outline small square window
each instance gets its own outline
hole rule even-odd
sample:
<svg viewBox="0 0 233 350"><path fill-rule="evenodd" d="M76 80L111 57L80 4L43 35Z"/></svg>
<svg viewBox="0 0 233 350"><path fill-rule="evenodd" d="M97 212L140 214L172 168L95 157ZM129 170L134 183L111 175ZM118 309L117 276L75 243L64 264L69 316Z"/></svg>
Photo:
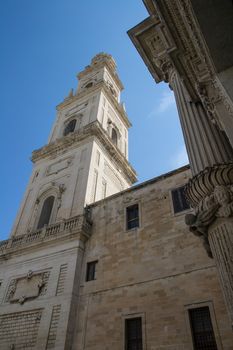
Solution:
<svg viewBox="0 0 233 350"><path fill-rule="evenodd" d="M139 208L138 204L135 204L126 208L126 226L127 230L133 229L134 228L139 227Z"/></svg>
<svg viewBox="0 0 233 350"><path fill-rule="evenodd" d="M135 318L126 319L125 322L125 350L142 350L143 348L142 335L142 321L141 317L137 317Z"/></svg>
<svg viewBox="0 0 233 350"><path fill-rule="evenodd" d="M184 186L177 188L171 191L172 195L172 197L174 212L175 214L181 212L190 208L190 206L185 196L184 189L185 191L185 186Z"/></svg>
<svg viewBox="0 0 233 350"><path fill-rule="evenodd" d="M93 262L89 262L87 263L86 276L86 281L88 281L95 280L96 278L96 266L98 262L99 261L91 261Z"/></svg>

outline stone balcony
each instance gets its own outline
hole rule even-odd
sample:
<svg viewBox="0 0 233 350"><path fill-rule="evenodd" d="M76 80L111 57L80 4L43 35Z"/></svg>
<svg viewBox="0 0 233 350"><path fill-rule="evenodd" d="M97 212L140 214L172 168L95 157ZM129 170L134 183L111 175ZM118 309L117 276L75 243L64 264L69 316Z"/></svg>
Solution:
<svg viewBox="0 0 233 350"><path fill-rule="evenodd" d="M76 237L81 240L85 242L91 235L91 223L86 219L85 215L79 215L63 221L53 224L44 226L44 228L42 229L27 233L26 234L13 237L7 240L0 241L0 259L8 259L8 254L18 252L27 248L30 248L36 245L58 240L72 237Z"/></svg>

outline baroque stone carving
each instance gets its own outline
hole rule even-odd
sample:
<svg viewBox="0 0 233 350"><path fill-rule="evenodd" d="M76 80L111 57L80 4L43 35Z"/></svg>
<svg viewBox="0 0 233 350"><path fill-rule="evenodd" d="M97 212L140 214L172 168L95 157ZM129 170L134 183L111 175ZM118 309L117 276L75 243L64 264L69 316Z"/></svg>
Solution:
<svg viewBox="0 0 233 350"><path fill-rule="evenodd" d="M164 57L159 57L153 58L153 60L156 66L159 68L163 75L163 79L165 82L169 82L170 81L170 77L174 69L174 67L171 61L168 56L162 56Z"/></svg>
<svg viewBox="0 0 233 350"><path fill-rule="evenodd" d="M50 272L48 271L41 273L33 273L33 271L29 270L26 276L17 279L13 279L10 283L6 297L5 301L7 302L23 304L27 299L33 299L45 294L46 292L47 285Z"/></svg>
<svg viewBox="0 0 233 350"><path fill-rule="evenodd" d="M202 84L197 83L196 85L196 89L198 93L204 107L206 111L208 116L210 119L212 123L217 124L217 120L216 109L215 105L211 99L212 98L209 98L206 87Z"/></svg>
<svg viewBox="0 0 233 350"><path fill-rule="evenodd" d="M233 216L233 186L217 185L214 189L212 193L204 198L199 204L196 208L196 214L187 214L185 218L186 223L189 227L190 231L201 238L203 240L203 244L207 252L208 256L212 257L212 255L209 244L208 235L208 230L209 226L213 223L216 218L227 218Z"/></svg>

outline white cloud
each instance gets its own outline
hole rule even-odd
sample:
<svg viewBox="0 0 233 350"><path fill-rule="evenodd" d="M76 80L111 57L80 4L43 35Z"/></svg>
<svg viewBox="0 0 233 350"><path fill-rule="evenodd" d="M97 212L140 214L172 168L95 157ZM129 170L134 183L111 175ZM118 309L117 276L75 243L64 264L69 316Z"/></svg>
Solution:
<svg viewBox="0 0 233 350"><path fill-rule="evenodd" d="M158 107L158 112L161 113L165 112L166 111L172 107L174 104L175 106L175 100L174 95L171 90L170 92L167 92L163 93L163 94Z"/></svg>
<svg viewBox="0 0 233 350"><path fill-rule="evenodd" d="M184 146L176 152L172 157L171 160L171 164L173 168L178 168L185 165L189 163L189 162L185 146Z"/></svg>
<svg viewBox="0 0 233 350"><path fill-rule="evenodd" d="M175 104L175 100L174 95L172 91L167 91L163 93L159 102L153 110L149 113L148 118L150 118L163 113L171 109Z"/></svg>

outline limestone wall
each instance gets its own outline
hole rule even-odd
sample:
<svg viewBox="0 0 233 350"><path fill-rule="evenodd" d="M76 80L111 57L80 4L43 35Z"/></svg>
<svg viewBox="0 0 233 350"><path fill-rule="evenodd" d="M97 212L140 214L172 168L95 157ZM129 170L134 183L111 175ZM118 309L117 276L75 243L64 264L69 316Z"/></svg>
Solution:
<svg viewBox="0 0 233 350"><path fill-rule="evenodd" d="M112 349L124 349L124 323L126 318L141 316L143 324L143 335L144 349L150 349L189 350L193 349L188 314L188 309L194 307L209 306L218 349L233 350L233 338L213 260L208 257L200 241L189 232L184 222L184 213L174 215L170 190L186 183L189 176L189 169L134 188L95 204L92 209L93 221L93 233L87 244L82 271L81 284L75 339L73 349L103 350ZM135 203L139 203L140 215L140 227L126 231L126 207ZM86 282L86 263L91 261L98 261L96 268L96 280Z"/></svg>

